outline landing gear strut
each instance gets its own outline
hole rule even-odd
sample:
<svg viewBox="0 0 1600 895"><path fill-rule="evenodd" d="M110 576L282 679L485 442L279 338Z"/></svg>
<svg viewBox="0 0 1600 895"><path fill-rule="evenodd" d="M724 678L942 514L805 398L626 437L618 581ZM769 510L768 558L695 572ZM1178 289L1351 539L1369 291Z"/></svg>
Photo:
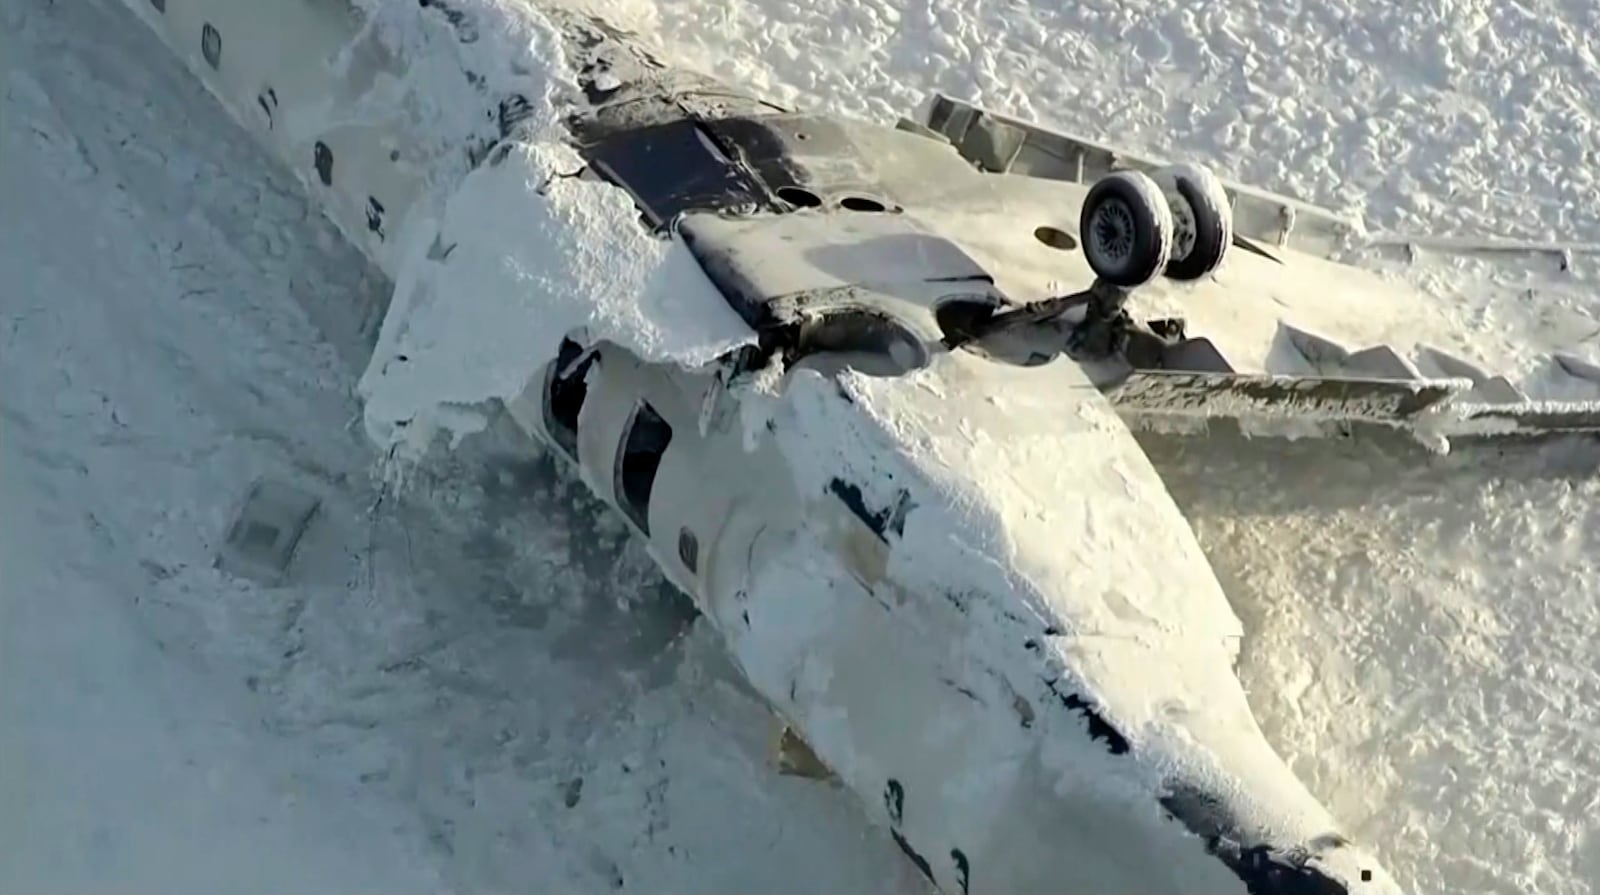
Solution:
<svg viewBox="0 0 1600 895"><path fill-rule="evenodd" d="M1065 347L1068 354L1077 360L1100 360L1120 356L1136 369L1160 368L1165 350L1185 339L1185 326L1180 318L1152 321L1144 327L1135 322L1124 308L1132 290L1097 279L1088 290L1062 299L1062 312L1081 304L1085 309L1085 317L1069 333Z"/></svg>
<svg viewBox="0 0 1600 895"><path fill-rule="evenodd" d="M1137 324L1125 308L1134 290L1163 276L1173 281L1194 281L1216 272L1232 242L1232 219L1228 196L1214 174L1196 165L1172 165L1147 173L1131 170L1116 171L1096 181L1085 198L1080 214L1079 235L1085 258L1096 277L1088 290L1048 299L997 315L984 314L970 321L950 319L945 344L952 348L1006 327L1029 327L1049 322L1065 335L1061 349L1078 361L1097 361L1120 358L1136 369L1159 369L1169 350L1187 341L1180 318ZM1049 355L1033 351L1028 362L1043 363Z"/></svg>

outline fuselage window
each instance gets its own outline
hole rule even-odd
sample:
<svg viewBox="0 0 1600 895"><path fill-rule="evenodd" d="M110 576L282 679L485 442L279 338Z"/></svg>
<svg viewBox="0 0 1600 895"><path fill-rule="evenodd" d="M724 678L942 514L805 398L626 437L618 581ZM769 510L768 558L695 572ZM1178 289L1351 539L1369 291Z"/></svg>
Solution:
<svg viewBox="0 0 1600 895"><path fill-rule="evenodd" d="M618 453L614 485L620 507L643 533L649 536L648 513L649 501L661 459L672 438L672 427L647 403L641 403L630 422Z"/></svg>
<svg viewBox="0 0 1600 895"><path fill-rule="evenodd" d="M596 361L597 354L589 353L585 358L583 347L570 339L563 339L558 356L551 366L546 386L543 412L546 428L559 446L570 455L576 456L578 419L587 396L586 375L590 366Z"/></svg>
<svg viewBox="0 0 1600 895"><path fill-rule="evenodd" d="M699 549L698 540L690 529L686 527L680 529L678 544L679 557L687 569L692 573L698 573L698 553Z"/></svg>
<svg viewBox="0 0 1600 895"><path fill-rule="evenodd" d="M216 69L220 67L221 37L220 32L208 22L203 24L201 45L203 57L212 68Z"/></svg>

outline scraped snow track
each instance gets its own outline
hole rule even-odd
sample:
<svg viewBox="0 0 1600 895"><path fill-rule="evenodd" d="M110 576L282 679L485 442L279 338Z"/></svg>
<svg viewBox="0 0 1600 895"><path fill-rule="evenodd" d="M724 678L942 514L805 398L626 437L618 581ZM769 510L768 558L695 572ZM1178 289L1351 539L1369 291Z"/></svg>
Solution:
<svg viewBox="0 0 1600 895"><path fill-rule="evenodd" d="M1249 633L1240 664L1257 716L1297 774L1360 833L1382 843L1396 873L1424 892L1589 894L1600 884L1600 748L1600 665L1595 638L1600 626L1600 457L1592 440L1556 443L1518 453L1466 446L1424 468L1399 438L1364 443L1251 441L1221 433L1206 449L1151 435L1145 444L1189 516Z"/></svg>

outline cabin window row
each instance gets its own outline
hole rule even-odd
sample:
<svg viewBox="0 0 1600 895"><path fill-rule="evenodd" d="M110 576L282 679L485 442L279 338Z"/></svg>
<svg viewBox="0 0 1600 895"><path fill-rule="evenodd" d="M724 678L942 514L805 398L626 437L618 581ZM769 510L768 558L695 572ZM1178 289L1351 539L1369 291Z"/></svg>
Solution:
<svg viewBox="0 0 1600 895"><path fill-rule="evenodd" d="M661 461L673 438L673 428L647 400L637 403L620 439L613 467L613 488L617 503L624 514L647 538L651 535L648 509ZM545 428L557 446L576 461L578 454L578 421L588 394L587 375L591 367L600 362L598 353L585 348L571 339L564 339L548 374L542 397L542 411ZM699 545L694 534L685 527L678 534L678 556L691 573L697 570Z"/></svg>

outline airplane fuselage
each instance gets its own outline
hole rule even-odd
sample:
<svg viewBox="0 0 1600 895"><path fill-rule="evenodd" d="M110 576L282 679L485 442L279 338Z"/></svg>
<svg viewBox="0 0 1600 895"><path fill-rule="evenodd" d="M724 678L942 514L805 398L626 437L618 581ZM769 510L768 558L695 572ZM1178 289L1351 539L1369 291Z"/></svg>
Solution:
<svg viewBox="0 0 1600 895"><path fill-rule="evenodd" d="M570 137L594 176L630 193L647 228L679 241L753 333L753 345L701 367L642 360L627 342L572 332L530 333L530 351L550 359L506 409L527 432L573 463L592 490L626 517L669 579L693 596L752 683L928 877L946 892L1383 893L1397 891L1371 858L1350 843L1262 737L1231 667L1242 631L1186 520L1085 367L1042 346L981 340L951 350L944 341L964 317L1017 306L979 246L1047 225L1070 231L1086 190L1075 184L982 175L935 136L793 112L660 65L599 24L553 15L578 62L587 104L573 109ZM407 212L429 189L429 168L395 147L424 146L400 107L382 106L409 64L367 38L357 9L312 0L127 0L314 194L355 243L394 276ZM487 144L458 147L470 167L517 138L518 97L484 95ZM1062 281L1088 283L1082 255L1059 251ZM959 206L984 232L951 232L940 210ZM403 14L445 16L453 11L436 2Z"/></svg>

